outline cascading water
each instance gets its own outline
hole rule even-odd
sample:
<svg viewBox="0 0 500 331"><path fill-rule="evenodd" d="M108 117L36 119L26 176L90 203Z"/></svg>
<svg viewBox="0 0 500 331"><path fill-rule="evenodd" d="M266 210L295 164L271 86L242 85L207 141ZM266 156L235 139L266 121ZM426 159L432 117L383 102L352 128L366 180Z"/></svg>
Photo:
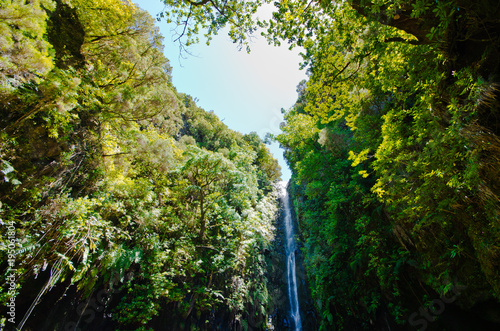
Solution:
<svg viewBox="0 0 500 331"><path fill-rule="evenodd" d="M287 274L287 281L288 293L290 304L290 314L294 324L294 331L301 331L302 329L301 319L299 309L299 302L298 297L295 256L296 245L295 244L292 220L287 189L287 182L280 182L281 198L284 208L284 217L286 237Z"/></svg>

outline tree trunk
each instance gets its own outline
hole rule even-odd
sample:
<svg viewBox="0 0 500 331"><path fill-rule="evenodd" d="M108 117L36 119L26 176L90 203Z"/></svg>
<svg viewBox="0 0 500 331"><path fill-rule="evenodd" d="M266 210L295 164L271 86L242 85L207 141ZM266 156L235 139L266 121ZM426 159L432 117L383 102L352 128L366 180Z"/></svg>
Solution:
<svg viewBox="0 0 500 331"><path fill-rule="evenodd" d="M395 16L388 16L386 6L380 6L380 12L376 14L370 11L374 5L372 2L361 0L351 0L350 3L351 7L357 11L361 15L373 21L377 21L382 24L394 27L414 36L418 39L419 44L428 44L432 42L427 36L430 32L432 27L436 25L440 20L433 15L431 17L419 17L417 18L411 17L412 9L411 5L407 4L403 4L401 10L399 10Z"/></svg>
<svg viewBox="0 0 500 331"><path fill-rule="evenodd" d="M199 239L200 243L203 243L205 241L206 223L205 214L206 212L204 206L204 195L202 195L200 199L200 226Z"/></svg>

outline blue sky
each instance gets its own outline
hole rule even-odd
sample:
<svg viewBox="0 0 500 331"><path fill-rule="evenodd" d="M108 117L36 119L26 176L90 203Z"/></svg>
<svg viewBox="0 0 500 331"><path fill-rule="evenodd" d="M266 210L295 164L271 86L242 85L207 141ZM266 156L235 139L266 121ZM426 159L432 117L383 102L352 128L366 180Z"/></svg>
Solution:
<svg viewBox="0 0 500 331"><path fill-rule="evenodd" d="M232 129L244 133L256 131L262 139L267 132L275 134L279 133L279 125L282 120L281 108L289 109L297 99L296 86L301 80L306 78L304 71L299 70L299 50L288 50L287 46L276 47L267 44L264 38L257 35L251 46L251 53L247 54L244 50L238 51L237 45L232 43L226 33L222 31L207 46L203 37L200 38L200 44L188 47L192 55L180 60L178 44L173 42L175 25L170 25L163 21L157 23L164 38L165 54L173 68L173 83L179 92L186 93L198 99L198 105L208 111L213 110L225 124ZM147 11L154 17L164 8L160 0L135 0L134 2ZM283 180L289 180L290 172L282 156L282 151L276 143L269 147L282 166Z"/></svg>

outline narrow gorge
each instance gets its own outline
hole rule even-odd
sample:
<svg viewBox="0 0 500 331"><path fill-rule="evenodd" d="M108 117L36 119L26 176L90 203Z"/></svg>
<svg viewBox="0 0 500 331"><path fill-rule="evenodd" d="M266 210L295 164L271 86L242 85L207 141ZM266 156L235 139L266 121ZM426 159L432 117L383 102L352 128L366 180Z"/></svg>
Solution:
<svg viewBox="0 0 500 331"><path fill-rule="evenodd" d="M500 331L500 3L496 0L305 1L231 0L159 0L162 8L155 16L128 0L3 0L0 6L0 273L4 281L0 289L0 329L28 331L164 331L324 331L329 330L392 331ZM235 119L204 110L196 96L181 92L173 81L174 66L165 55L164 38L172 38L181 59L201 37L217 48L216 34L225 31L238 48L250 50L257 34L271 44L299 48L306 76L296 87L296 100L263 126L238 132L227 125ZM231 115L237 116L250 99L263 101L257 93L263 84L250 78L221 51L206 68L215 69L205 82L197 74L187 77L188 85L217 86L217 99L225 99L240 89L248 95L231 102ZM267 70L284 63L261 57L270 66L254 63L251 72L286 79ZM232 88L221 88L217 83L221 67L233 69L227 78ZM176 24L174 36L161 36L158 24ZM289 175L270 150L279 143ZM266 103L255 107L273 111ZM243 111L257 119L257 111Z"/></svg>
<svg viewBox="0 0 500 331"><path fill-rule="evenodd" d="M286 250L286 267L288 296L290 304L290 314L293 325L292 330L297 331L302 331L302 325L300 312L297 282L296 262L296 258L295 254L297 249L295 241L295 233L293 225L288 194L287 190L288 182L280 182L280 196L283 206L283 211L284 215L283 217L285 229Z"/></svg>

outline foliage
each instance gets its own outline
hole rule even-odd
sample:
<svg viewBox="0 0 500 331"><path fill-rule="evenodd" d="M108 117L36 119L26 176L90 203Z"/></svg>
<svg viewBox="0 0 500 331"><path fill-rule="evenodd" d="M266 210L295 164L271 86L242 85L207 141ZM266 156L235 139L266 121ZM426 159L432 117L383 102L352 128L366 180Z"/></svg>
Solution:
<svg viewBox="0 0 500 331"><path fill-rule="evenodd" d="M156 329L164 316L171 316L173 325L202 320L206 329L215 322L208 317L215 311L225 311L244 318L252 310L261 311L267 304L264 266L255 262L261 260L274 232L272 225L277 209L274 183L281 176L279 167L262 141L255 134L245 135L230 130L213 114L198 108L191 97L177 93L171 82L171 69L163 53L162 38L149 15L126 1L74 1L9 2L2 5L2 75L0 152L2 179L0 186L2 224L14 224L16 241L17 297L20 329L42 323L49 329L68 329L67 318L48 322L44 316L44 305L75 321L75 327L91 328L95 322L81 305L91 301L99 288L105 288L108 298L96 312L116 329ZM4 262L9 253L7 230L2 226L1 253ZM2 289L2 305L10 299L9 294ZM7 264L2 264L2 273L8 275Z"/></svg>
<svg viewBox="0 0 500 331"><path fill-rule="evenodd" d="M178 36L175 40L180 42L181 49L194 43L199 42L199 34L204 30L208 45L213 37L224 27L229 26L229 30L228 34L232 41L239 44L240 47L246 46L247 52L250 52L249 41L252 33L256 31L256 25L263 26L264 23L254 17L260 5L271 3L271 0L241 1L232 0L228 1L222 1L216 0L212 1L206 0L195 1L189 0L182 1L162 0L166 8L159 15L159 19L163 18L169 23L175 22L181 31L177 31Z"/></svg>
<svg viewBox="0 0 500 331"><path fill-rule="evenodd" d="M127 1L7 1L0 6L0 80L0 154L2 177L0 188L2 223L16 225L19 298L29 298L18 305L29 314L44 315L38 301L66 302L74 306L91 299L95 287L122 291L102 305L103 319L113 316L114 328L139 329L153 328L171 316L179 328L195 321L203 330L214 326L213 314L229 312L244 326L249 314L262 314L269 299L262 260L273 233L271 222L276 211L274 181L280 177L279 166L256 134L241 135L227 128L216 116L197 107L192 97L177 93L171 82L171 69L162 54L161 38L150 17ZM275 137L281 144L293 173L292 194L301 229L306 268L323 329L371 329L383 324L402 324L431 297L448 294L455 281L467 287L455 303L464 310L486 300L497 300L500 292L499 257L499 162L498 80L499 8L495 1L427 0L389 1L279 1L269 23L254 18L258 7L269 1L164 1L167 9L159 16L179 25L181 46L197 41L197 34L204 30L208 39L227 25L231 39L244 47L257 28L267 28L266 36L271 43L304 47L302 68L308 68L309 80L300 84L297 104L285 114L283 133ZM9 256L6 229L2 227L1 256ZM62 297L71 287L76 301L72 303ZM1 302L9 300L8 293L2 289Z"/></svg>
<svg viewBox="0 0 500 331"><path fill-rule="evenodd" d="M2 82L0 93L1 97L7 92L12 90L11 85L17 86L20 84L38 79L36 77L42 76L52 69L52 62L49 53L50 44L43 38L46 31L46 23L47 15L44 9L51 9L54 5L53 1L47 0L38 0L27 3L23 1L13 0L4 1L0 6L0 50L1 54L0 61L0 78Z"/></svg>
<svg viewBox="0 0 500 331"><path fill-rule="evenodd" d="M308 81L300 86L299 98L295 106L285 114L283 133L277 136L293 172L295 204L303 236L306 265L313 295L317 301L324 329L341 328L370 328L366 321L378 322L389 311L396 323L405 324L412 310L416 310L428 291L435 291L436 297L450 290L451 280L467 285L467 293L458 298L460 307L470 307L487 298L498 298L499 278L496 269L498 265L498 176L488 169L498 162L498 122L491 117L498 109L498 63L491 54L498 44L498 36L478 42L471 35L485 35L498 30L498 18L492 23L489 10L499 10L491 2L476 6L458 1L352 2L280 2L269 28L269 40L278 43L283 39L305 48L303 65L310 74ZM479 52L465 52L473 43ZM483 29L471 22L477 20L484 23Z"/></svg>

